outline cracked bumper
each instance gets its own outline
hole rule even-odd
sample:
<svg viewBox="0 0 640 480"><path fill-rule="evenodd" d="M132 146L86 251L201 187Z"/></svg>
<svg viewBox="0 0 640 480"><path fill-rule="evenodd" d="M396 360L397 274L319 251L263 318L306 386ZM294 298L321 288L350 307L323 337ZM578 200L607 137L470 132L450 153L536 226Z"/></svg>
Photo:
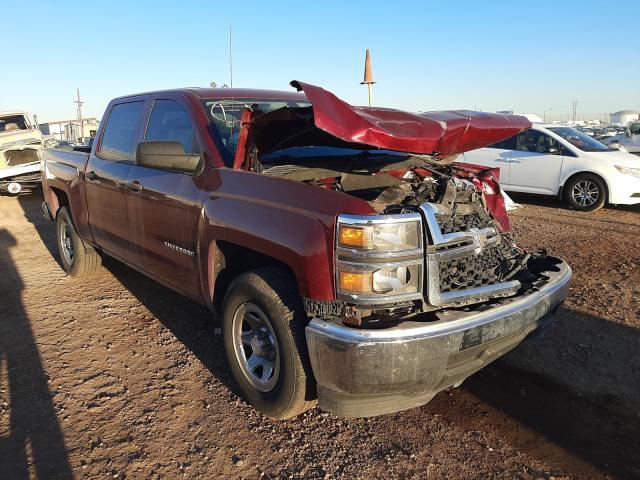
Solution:
<svg viewBox="0 0 640 480"><path fill-rule="evenodd" d="M549 280L532 293L507 299L482 311L466 312L451 310L438 313L439 320L431 322L407 322L391 328L375 330L356 329L313 318L305 330L311 363L317 383L319 408L341 416L362 417L391 413L425 404L438 392L451 386L457 386L470 375L516 346L531 332L547 325L567 296L572 272L566 262L560 262L553 271L542 272Z"/></svg>

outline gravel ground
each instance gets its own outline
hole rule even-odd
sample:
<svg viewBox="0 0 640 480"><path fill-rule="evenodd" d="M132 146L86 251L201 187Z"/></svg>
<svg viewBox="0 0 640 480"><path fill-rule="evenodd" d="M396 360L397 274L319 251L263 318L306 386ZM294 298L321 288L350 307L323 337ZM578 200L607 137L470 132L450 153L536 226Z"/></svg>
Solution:
<svg viewBox="0 0 640 480"><path fill-rule="evenodd" d="M40 217L40 192L0 200L0 479L45 478L394 478L537 479L640 478L640 315L637 301L640 284L640 208L608 208L590 215L564 210L556 202L517 197L525 206L512 215L521 244L530 249L543 247L569 261L575 272L571 294L557 320L542 339L531 339L457 388L439 394L426 406L397 414L367 419L340 419L315 409L287 422L273 422L257 414L237 396L227 369L216 323L204 309L109 258L95 277L81 283L66 276L55 259L54 226Z"/></svg>

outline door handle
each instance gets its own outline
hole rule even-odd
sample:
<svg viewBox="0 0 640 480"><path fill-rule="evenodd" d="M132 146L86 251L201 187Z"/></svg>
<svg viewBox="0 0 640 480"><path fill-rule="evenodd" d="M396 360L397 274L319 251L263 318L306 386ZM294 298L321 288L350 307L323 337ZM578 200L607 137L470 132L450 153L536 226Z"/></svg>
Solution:
<svg viewBox="0 0 640 480"><path fill-rule="evenodd" d="M519 159L511 159L509 163L519 164L522 163L523 160Z"/></svg>
<svg viewBox="0 0 640 480"><path fill-rule="evenodd" d="M143 190L143 186L140 182L136 180L137 181L128 182L125 184L125 188L131 191L136 193L141 191Z"/></svg>
<svg viewBox="0 0 640 480"><path fill-rule="evenodd" d="M87 180L94 181L96 180L100 177L93 171L88 171L85 176Z"/></svg>

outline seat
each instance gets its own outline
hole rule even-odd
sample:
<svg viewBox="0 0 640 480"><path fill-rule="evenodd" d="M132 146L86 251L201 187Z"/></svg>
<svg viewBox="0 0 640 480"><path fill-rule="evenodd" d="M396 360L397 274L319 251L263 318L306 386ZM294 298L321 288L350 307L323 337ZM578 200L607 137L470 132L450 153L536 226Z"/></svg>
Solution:
<svg viewBox="0 0 640 480"><path fill-rule="evenodd" d="M4 129L4 131L15 131L20 129L17 123L6 123Z"/></svg>

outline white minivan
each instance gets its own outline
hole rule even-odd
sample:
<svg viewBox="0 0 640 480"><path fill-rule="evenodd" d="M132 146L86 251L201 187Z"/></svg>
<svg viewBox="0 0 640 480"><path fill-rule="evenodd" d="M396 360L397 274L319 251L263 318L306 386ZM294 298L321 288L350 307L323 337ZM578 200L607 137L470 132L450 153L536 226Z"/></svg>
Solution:
<svg viewBox="0 0 640 480"><path fill-rule="evenodd" d="M505 191L560 196L573 208L584 211L594 211L606 204L640 204L640 157L614 149L575 129L567 126L533 124L532 128L506 140L487 147L467 152L456 160L500 169L500 184Z"/></svg>

